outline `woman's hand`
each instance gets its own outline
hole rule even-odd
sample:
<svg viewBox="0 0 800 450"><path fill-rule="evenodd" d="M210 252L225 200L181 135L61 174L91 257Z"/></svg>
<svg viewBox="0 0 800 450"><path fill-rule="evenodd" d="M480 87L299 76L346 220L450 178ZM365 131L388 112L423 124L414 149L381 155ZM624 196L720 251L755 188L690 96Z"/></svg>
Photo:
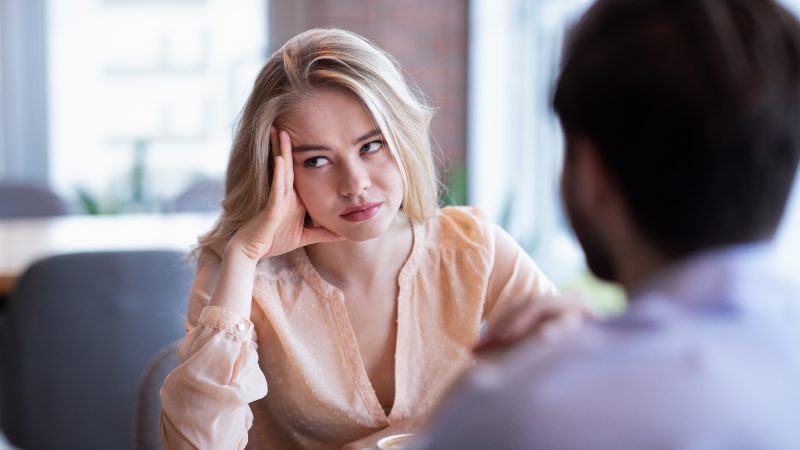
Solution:
<svg viewBox="0 0 800 450"><path fill-rule="evenodd" d="M558 296L544 296L532 301L523 302L490 325L473 351L479 355L485 355L497 351L503 350L530 336L536 335L546 340L554 340L577 329L585 320L597 317L585 300L576 296Z"/></svg>
<svg viewBox="0 0 800 450"><path fill-rule="evenodd" d="M294 188L294 177L291 141L287 132L272 128L270 132L271 149L280 148L280 154L275 156L274 173L271 189L266 206L257 215L238 230L228 244L226 251L233 249L239 251L247 258L256 262L265 257L276 256L313 243L338 241L344 239L323 227L305 227L306 209Z"/></svg>

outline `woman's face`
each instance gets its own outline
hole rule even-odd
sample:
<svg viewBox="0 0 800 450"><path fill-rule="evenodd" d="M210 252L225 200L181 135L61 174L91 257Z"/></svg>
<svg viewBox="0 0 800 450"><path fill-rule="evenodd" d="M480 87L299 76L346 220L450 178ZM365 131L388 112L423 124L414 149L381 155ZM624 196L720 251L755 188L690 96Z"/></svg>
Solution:
<svg viewBox="0 0 800 450"><path fill-rule="evenodd" d="M293 109L280 117L276 124L277 129L287 131L291 139L293 151L294 186L314 223L350 240L362 241L380 236L387 230L396 218L402 202L404 190L402 177L384 141L380 131L374 123L368 111L358 97L344 89L329 88L316 90Z"/></svg>

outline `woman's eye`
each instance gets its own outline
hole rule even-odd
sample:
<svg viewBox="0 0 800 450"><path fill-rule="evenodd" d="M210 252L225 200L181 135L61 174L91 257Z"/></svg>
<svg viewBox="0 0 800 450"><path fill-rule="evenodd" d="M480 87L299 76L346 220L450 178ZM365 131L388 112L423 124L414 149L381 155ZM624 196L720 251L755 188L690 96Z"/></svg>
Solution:
<svg viewBox="0 0 800 450"><path fill-rule="evenodd" d="M372 153L377 151L381 149L384 143L382 140L377 140L364 144L361 148L361 152L364 153Z"/></svg>
<svg viewBox="0 0 800 450"><path fill-rule="evenodd" d="M322 167L330 163L326 158L322 157L314 157L307 159L303 162L303 166L306 167L315 168Z"/></svg>

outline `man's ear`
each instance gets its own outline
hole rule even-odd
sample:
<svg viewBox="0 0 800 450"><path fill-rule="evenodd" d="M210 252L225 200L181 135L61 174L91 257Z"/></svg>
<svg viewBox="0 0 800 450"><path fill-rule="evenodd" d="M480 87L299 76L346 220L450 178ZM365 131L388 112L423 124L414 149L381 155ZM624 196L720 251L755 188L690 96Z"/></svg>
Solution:
<svg viewBox="0 0 800 450"><path fill-rule="evenodd" d="M572 164L574 169L573 194L576 201L580 202L583 210L592 213L598 213L608 206L609 202L613 197L613 190L610 176L593 143L587 137L577 137L572 143L573 160Z"/></svg>

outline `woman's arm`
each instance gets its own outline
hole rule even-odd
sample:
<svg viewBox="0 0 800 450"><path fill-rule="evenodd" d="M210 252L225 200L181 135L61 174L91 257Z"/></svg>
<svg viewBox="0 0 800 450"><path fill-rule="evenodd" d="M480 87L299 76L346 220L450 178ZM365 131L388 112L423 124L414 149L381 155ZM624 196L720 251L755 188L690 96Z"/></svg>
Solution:
<svg viewBox="0 0 800 450"><path fill-rule="evenodd" d="M294 188L294 178L291 142L288 133L283 131L279 133L274 128L270 131L272 149L280 147L280 155L275 156L274 174L267 203L263 210L238 230L227 244L223 253L219 279L209 304L237 312L244 317L249 318L256 264L263 258L276 256L313 243L337 241L343 239L323 227L305 227L306 210Z"/></svg>
<svg viewBox="0 0 800 450"><path fill-rule="evenodd" d="M190 297L187 318L187 333L178 350L180 365L167 377L161 390L161 432L162 446L166 449L201 448L244 448L247 442L247 433L252 423L252 415L248 404L267 394L266 380L258 365L255 342L256 336L251 322L233 311L210 305L211 294L221 274L221 262L218 256L209 250L204 250L198 260L198 270Z"/></svg>
<svg viewBox="0 0 800 450"><path fill-rule="evenodd" d="M256 336L250 316L256 267L261 259L282 254L311 243L340 240L338 236L325 229L304 227L305 208L294 190L290 139L287 133L272 131L271 136L273 148L277 148L279 139L281 152L275 159L275 172L267 204L262 211L238 230L226 245L221 259L207 248L200 255L197 274L190 299L186 335L177 352L181 363L166 379L161 391L162 412L161 419L162 445L168 449L195 448L244 448L253 419L249 403L265 396L267 392L266 380L258 364Z"/></svg>
<svg viewBox="0 0 800 450"><path fill-rule="evenodd" d="M495 320L520 304L533 302L542 297L558 295L558 290L532 259L514 240L505 230L495 224L491 224L493 231L490 236L493 241L493 262L487 292L487 301L485 311L485 318L491 326Z"/></svg>
<svg viewBox="0 0 800 450"><path fill-rule="evenodd" d="M525 251L499 226L494 225L494 262L487 292L487 304L485 318L489 324L475 350L480 353L504 348L532 334L555 335L562 330L571 329L580 324L585 317L591 317L592 313L581 298L561 295L555 287Z"/></svg>

